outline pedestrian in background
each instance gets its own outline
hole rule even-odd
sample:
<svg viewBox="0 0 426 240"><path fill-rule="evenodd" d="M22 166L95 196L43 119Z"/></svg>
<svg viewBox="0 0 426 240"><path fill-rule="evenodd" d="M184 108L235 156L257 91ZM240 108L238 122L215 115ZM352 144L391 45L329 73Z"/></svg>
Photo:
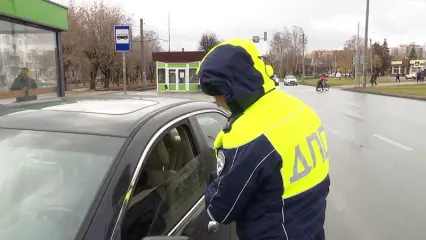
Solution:
<svg viewBox="0 0 426 240"><path fill-rule="evenodd" d="M400 82L400 76L399 72L397 72L396 77L396 82Z"/></svg>
<svg viewBox="0 0 426 240"><path fill-rule="evenodd" d="M30 73L28 68L24 67L25 68L22 68L20 72L13 82L10 89L12 91L24 90L25 94L25 96L21 97L16 97L16 102L20 102L32 100L37 100L37 95L34 95L30 96L30 89L36 89L37 85L34 79L30 78Z"/></svg>
<svg viewBox="0 0 426 240"><path fill-rule="evenodd" d="M330 182L329 175L328 146L321 120L312 109L300 100L277 89L266 66L265 61L252 41L244 39L235 39L221 43L212 49L202 61L198 70L201 88L204 93L214 97L217 105L231 111L231 117L217 137L214 144L217 156L217 177L207 188L205 194L206 209L211 221L223 224L229 224L235 221L239 240L325 240L325 234L323 226L325 221L326 199L328 195Z"/></svg>
<svg viewBox="0 0 426 240"><path fill-rule="evenodd" d="M377 81L376 83L377 77L377 73L375 72L373 72L371 76L371 80L370 81L372 86L375 85L377 85Z"/></svg>
<svg viewBox="0 0 426 240"><path fill-rule="evenodd" d="M423 77L426 77L426 67L423 71Z"/></svg>

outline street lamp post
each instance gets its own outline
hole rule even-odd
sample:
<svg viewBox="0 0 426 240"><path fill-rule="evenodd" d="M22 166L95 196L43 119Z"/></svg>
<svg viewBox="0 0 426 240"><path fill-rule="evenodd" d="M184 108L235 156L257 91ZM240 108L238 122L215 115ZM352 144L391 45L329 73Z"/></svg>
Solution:
<svg viewBox="0 0 426 240"><path fill-rule="evenodd" d="M140 51L141 57L141 76L144 87L145 88L147 88L147 83L146 78L145 67L144 48L144 43L147 42L158 40L168 42L169 44L169 53L170 51L170 17L169 20L169 40L166 40L158 38L154 39L146 40L144 38L144 30L143 28L144 22L142 18L140 20L140 34L141 38L140 42L141 44L141 53ZM140 41L131 40L134 42L138 42Z"/></svg>
<svg viewBox="0 0 426 240"><path fill-rule="evenodd" d="M369 18L369 4L370 0L366 0L366 18L365 27L364 46L364 52L363 77L363 87L366 87L366 80L367 76L366 72L368 61L367 63L368 45L368 36Z"/></svg>
<svg viewBox="0 0 426 240"><path fill-rule="evenodd" d="M141 45L141 76L143 84L145 89L147 88L146 75L145 70L144 47L144 36L143 27L144 23L142 17L140 20L140 27Z"/></svg>
<svg viewBox="0 0 426 240"><path fill-rule="evenodd" d="M305 77L305 34L303 28L297 26L293 26L294 28L299 29L302 33L302 81L304 81Z"/></svg>

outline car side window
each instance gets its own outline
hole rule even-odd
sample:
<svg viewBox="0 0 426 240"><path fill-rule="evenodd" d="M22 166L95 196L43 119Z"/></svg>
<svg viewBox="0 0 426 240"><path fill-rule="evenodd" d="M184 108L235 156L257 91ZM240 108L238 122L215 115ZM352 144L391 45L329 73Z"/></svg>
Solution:
<svg viewBox="0 0 426 240"><path fill-rule="evenodd" d="M223 128L227 122L229 120L225 116L219 113L205 113L197 115L196 118L202 130L204 136L209 146L209 147L214 148L214 143L215 139L219 133Z"/></svg>
<svg viewBox="0 0 426 240"><path fill-rule="evenodd" d="M171 134L170 142L165 144L170 148L170 160L169 171L176 171L167 184L166 190L163 196L163 200L158 208L148 236L160 236L165 235L173 229L182 218L195 204L202 196L207 186L205 178L206 170L205 164L195 146L195 142L187 125L183 125L176 128L175 132Z"/></svg>
<svg viewBox="0 0 426 240"><path fill-rule="evenodd" d="M144 237L148 236L149 230L153 229L157 232L165 232L170 230L179 220L181 213L186 211L197 201L193 198L199 198L203 193L206 186L201 180L205 180L205 167L198 157L198 150L195 145L190 129L186 124L183 124L166 132L151 150L149 155L141 172L133 193L129 201L127 209L121 229L123 240L140 240Z"/></svg>

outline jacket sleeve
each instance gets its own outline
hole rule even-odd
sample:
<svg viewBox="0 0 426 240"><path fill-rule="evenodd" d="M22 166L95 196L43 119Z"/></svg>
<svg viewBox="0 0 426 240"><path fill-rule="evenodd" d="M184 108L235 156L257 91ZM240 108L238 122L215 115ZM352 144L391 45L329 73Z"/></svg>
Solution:
<svg viewBox="0 0 426 240"><path fill-rule="evenodd" d="M275 150L266 152L265 149L259 151L259 147L254 142L234 149L218 149L218 161L221 161L220 156L222 151L224 158L223 169L218 178L208 186L205 194L206 200L206 208L210 219L223 224L228 224L234 221L246 206L247 204L261 184L262 180L267 174L265 167L265 161Z"/></svg>

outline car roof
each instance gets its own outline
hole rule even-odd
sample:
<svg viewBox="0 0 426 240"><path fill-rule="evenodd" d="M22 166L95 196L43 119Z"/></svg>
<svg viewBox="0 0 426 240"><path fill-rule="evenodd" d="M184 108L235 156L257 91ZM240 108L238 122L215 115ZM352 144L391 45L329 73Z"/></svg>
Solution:
<svg viewBox="0 0 426 240"><path fill-rule="evenodd" d="M159 113L167 112L167 110L176 107L180 107L187 112L195 111L194 104L204 109L218 109L215 104L207 102L181 98L146 96L128 94L127 96L123 95L115 95L87 97L80 97L60 98L41 101L34 101L21 104L13 104L4 106L0 106L0 128L61 132L126 137L130 136L132 132L143 120ZM178 117L171 114L170 119ZM185 103L189 107L184 107Z"/></svg>

